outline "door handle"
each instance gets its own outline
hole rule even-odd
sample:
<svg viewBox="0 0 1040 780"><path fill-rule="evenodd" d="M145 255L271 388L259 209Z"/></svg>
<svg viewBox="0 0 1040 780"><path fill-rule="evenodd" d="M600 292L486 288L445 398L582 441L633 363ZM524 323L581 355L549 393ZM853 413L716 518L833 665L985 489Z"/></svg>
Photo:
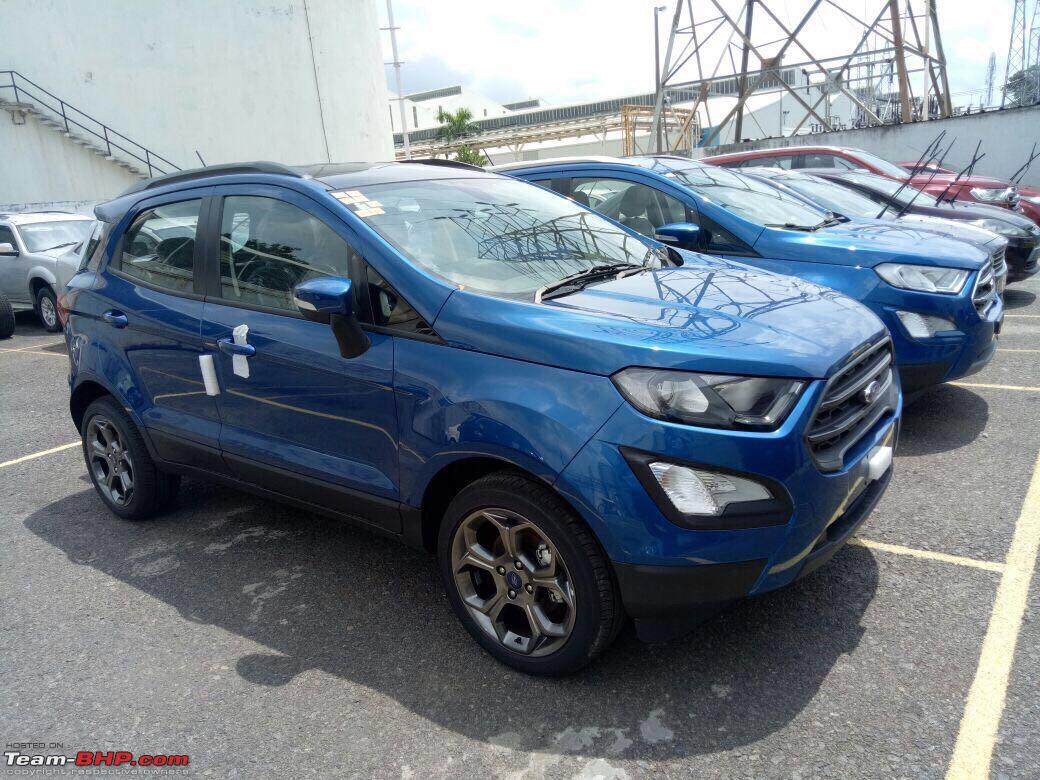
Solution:
<svg viewBox="0 0 1040 780"><path fill-rule="evenodd" d="M110 310L103 313L101 317L104 322L117 328L125 328L128 324L128 318L123 312L116 310Z"/></svg>
<svg viewBox="0 0 1040 780"><path fill-rule="evenodd" d="M256 351L254 346L247 344L236 344L231 337L217 339L218 348L223 352L232 356L237 355L248 357L254 356Z"/></svg>

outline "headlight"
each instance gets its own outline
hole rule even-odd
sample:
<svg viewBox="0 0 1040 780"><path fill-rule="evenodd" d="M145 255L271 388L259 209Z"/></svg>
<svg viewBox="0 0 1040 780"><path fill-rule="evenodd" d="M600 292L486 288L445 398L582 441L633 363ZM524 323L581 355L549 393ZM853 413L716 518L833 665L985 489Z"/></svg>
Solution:
<svg viewBox="0 0 1040 780"><path fill-rule="evenodd" d="M930 338L940 332L956 330L955 322L945 318L906 311L897 311L896 315L910 336L917 339Z"/></svg>
<svg viewBox="0 0 1040 780"><path fill-rule="evenodd" d="M965 270L939 267L892 263L878 265L875 270L882 279L894 286L900 288L927 292L953 294L960 292L970 273Z"/></svg>
<svg viewBox="0 0 1040 780"><path fill-rule="evenodd" d="M1013 193L1013 188L1005 187L1003 188L971 188L970 193L977 201L996 202L1009 200Z"/></svg>
<svg viewBox="0 0 1040 780"><path fill-rule="evenodd" d="M1003 220L990 218L971 220L969 224L975 225L1007 237L1025 237L1029 235L1028 231Z"/></svg>
<svg viewBox="0 0 1040 780"><path fill-rule="evenodd" d="M802 381L787 379L710 374L628 367L611 377L622 395L641 412L655 418L704 427L768 430L776 429L792 409L806 384Z"/></svg>

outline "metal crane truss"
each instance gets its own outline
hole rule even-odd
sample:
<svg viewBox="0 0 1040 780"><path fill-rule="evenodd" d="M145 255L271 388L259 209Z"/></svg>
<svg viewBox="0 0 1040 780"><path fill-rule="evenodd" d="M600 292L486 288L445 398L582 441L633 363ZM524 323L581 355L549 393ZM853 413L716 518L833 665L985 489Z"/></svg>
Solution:
<svg viewBox="0 0 1040 780"><path fill-rule="evenodd" d="M704 89L690 108L696 113L703 107L706 120L701 123L714 128L703 145L717 144L721 131L733 122L735 140L741 140L745 105L748 97L772 82L795 101L804 112L790 134L797 134L810 121L823 130L834 129L826 110L821 114L820 105L838 93L854 104L867 126L889 123L877 107L887 100L879 94L877 66L892 63L894 72L880 74L881 79L895 79L898 89L901 122L914 121L914 100L910 74L925 73L920 100L922 118L926 118L933 99L940 117L952 115L944 51L939 30L935 0L874 0L875 15L860 17L839 0L805 0L801 15L785 22L766 0L730 0L728 9L720 0L698 0L696 17L693 0L676 0L661 76L662 87L655 96L655 117L652 133L667 102L676 103L671 92L718 79L723 71L739 82L738 100L719 121L713 121ZM826 39L834 46L832 30L836 23L852 32L848 50L841 55L817 56L807 41ZM811 103L779 73L802 70L821 94ZM709 54L718 54L709 70L706 62ZM797 51L797 64L784 59Z"/></svg>

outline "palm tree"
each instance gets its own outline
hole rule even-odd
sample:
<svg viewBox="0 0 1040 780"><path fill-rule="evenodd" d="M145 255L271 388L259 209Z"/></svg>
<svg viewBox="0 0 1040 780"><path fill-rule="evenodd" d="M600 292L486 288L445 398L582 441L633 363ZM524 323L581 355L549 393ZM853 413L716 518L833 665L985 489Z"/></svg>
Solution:
<svg viewBox="0 0 1040 780"><path fill-rule="evenodd" d="M453 113L440 110L437 115L437 121L443 123L436 133L438 138L447 141L452 141L476 133L480 130L473 121L472 112L467 108L462 107Z"/></svg>

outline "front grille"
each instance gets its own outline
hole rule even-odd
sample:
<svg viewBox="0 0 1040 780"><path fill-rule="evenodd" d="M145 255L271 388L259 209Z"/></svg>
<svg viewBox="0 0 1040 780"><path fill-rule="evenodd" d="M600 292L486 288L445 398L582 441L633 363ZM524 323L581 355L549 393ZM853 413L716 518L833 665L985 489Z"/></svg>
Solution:
<svg viewBox="0 0 1040 780"><path fill-rule="evenodd" d="M977 276L972 296L973 303L979 315L984 318L990 309L995 303L998 297L995 274L992 264L988 264L981 268Z"/></svg>
<svg viewBox="0 0 1040 780"><path fill-rule="evenodd" d="M891 341L886 338L855 355L836 373L829 379L806 435L807 445L820 471L836 471L845 466L845 454L858 443L895 404L893 356Z"/></svg>
<svg viewBox="0 0 1040 780"><path fill-rule="evenodd" d="M990 257L993 274L999 276L1006 271L1006 245L992 252Z"/></svg>

